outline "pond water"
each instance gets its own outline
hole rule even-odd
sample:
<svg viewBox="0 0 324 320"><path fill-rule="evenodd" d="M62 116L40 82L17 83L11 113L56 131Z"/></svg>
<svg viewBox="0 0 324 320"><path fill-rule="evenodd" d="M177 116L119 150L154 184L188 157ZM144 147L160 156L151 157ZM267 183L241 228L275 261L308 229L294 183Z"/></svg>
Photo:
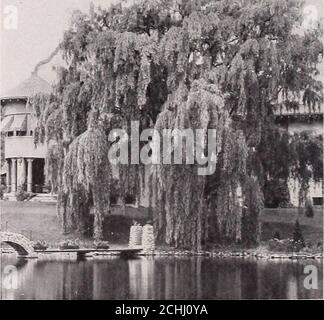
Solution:
<svg viewBox="0 0 324 320"><path fill-rule="evenodd" d="M133 259L107 258L103 259L91 259L83 261L63 260L19 260L11 256L2 256L1 263L2 286L1 299L126 299L290 299L323 299L323 262L313 261L274 261L231 258L227 259L215 258L148 258L144 257ZM318 289L305 289L304 284L304 267L310 264L316 266L318 271ZM16 277L14 281L8 282L6 269L8 265L16 266ZM10 289L9 283L13 284Z"/></svg>

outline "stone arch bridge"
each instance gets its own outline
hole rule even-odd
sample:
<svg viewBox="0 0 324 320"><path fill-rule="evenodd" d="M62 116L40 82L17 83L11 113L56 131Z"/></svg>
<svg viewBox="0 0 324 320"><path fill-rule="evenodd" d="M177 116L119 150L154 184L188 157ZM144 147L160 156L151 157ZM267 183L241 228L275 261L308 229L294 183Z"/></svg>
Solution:
<svg viewBox="0 0 324 320"><path fill-rule="evenodd" d="M9 245L17 252L19 256L31 258L37 257L37 255L34 250L33 245L33 244L28 238L21 234L9 232L0 232L0 244L5 243Z"/></svg>

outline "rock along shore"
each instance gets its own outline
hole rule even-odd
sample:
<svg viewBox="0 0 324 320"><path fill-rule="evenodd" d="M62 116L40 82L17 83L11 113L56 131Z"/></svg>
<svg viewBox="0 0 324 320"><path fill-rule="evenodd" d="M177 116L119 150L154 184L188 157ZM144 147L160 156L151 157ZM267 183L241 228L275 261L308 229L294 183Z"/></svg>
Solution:
<svg viewBox="0 0 324 320"><path fill-rule="evenodd" d="M323 260L323 253L308 253L292 252L288 253L276 252L261 252L257 250L227 251L228 250L220 251L209 251L195 252L187 250L165 250L157 249L154 254L156 256L203 256L207 257L228 258L246 258L269 259L285 259L296 260L303 259L301 260L310 259L316 259Z"/></svg>

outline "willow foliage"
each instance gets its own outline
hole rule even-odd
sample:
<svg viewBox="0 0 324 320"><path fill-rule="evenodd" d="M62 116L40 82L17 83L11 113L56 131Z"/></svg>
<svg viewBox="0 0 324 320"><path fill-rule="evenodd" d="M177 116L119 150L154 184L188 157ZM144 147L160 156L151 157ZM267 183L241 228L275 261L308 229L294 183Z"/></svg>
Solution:
<svg viewBox="0 0 324 320"><path fill-rule="evenodd" d="M111 178L111 167L107 156L109 148L104 130L91 127L72 142L65 159L63 174L64 179L63 182L64 192L68 197L66 201L71 204L71 215L79 221L84 221L85 217L80 215L84 214L84 210L88 210L85 215L89 214L90 207L88 203L92 203L94 210L94 237L98 239L102 238L103 217L109 212L109 201ZM80 213L79 208L84 205L83 209Z"/></svg>
<svg viewBox="0 0 324 320"><path fill-rule="evenodd" d="M321 100L321 83L315 79L319 58L323 52L320 40L321 28L296 32L301 22L301 2L289 0L238 1L186 0L151 0L138 2L130 6L116 5L107 10L92 8L89 15L76 12L60 46L67 66L59 70L59 81L52 96L47 98L36 97L31 101L39 120L36 135L56 144L64 157L57 179L63 217L66 213L74 228L78 228L80 217L89 215L89 207L95 211L95 235L100 238L103 215L109 210L109 187L111 179L111 168L105 159L109 145L107 137L111 128L123 128L129 132L131 120L139 120L141 129L154 127L158 130L194 128L217 130L217 144L214 156L217 165L215 174L207 177L196 175L198 164L155 166L151 176L152 190L157 238L165 242L179 246L188 246L200 250L202 243L210 240L215 229L219 241L226 238L232 241L245 240L252 243L258 240L258 214L262 207L262 188L264 173L260 146L268 126L274 126L272 119L280 99L285 105L300 98L314 108ZM143 165L122 165L120 169L120 194L124 196L128 192L140 194L140 179L143 175ZM196 146L206 152L208 140L204 135ZM241 209L240 202L246 203L245 213ZM110 114L115 119L112 124ZM97 120L90 124L93 117Z"/></svg>

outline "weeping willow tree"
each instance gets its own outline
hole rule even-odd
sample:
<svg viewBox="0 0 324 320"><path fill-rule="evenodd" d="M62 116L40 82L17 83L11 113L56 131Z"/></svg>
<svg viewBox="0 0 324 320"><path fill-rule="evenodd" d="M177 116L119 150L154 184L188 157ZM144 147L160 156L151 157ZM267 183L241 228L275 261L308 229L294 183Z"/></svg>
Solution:
<svg viewBox="0 0 324 320"><path fill-rule="evenodd" d="M203 129L206 133L196 140L195 147L203 153L209 149L207 129L216 129L216 145L213 154L216 170L212 175L197 175L198 163L178 165L154 165L150 179L151 203L154 208L154 218L157 239L171 245L188 246L197 250L208 241L243 241L251 244L258 241L258 215L262 208L265 158L260 147L268 129L274 126L273 116L280 101L287 104L301 99L313 108L320 100L321 84L315 78L322 50L320 27L307 30L300 29L302 19L300 2L288 0L239 1L185 0L152 0L135 2L132 6L119 4L106 10L91 8L89 16L78 11L73 15L70 28L66 31L60 47L67 65L58 70L59 80L52 95L31 97L30 102L39 120L35 134L36 141L45 141L51 146L47 161L47 176L59 195L58 207L64 228L83 231L89 228L90 210L94 212L94 234L96 238L102 238L102 219L109 210L109 196L113 181L111 164L106 159L111 142L107 141L111 128L121 128L129 132L131 121L139 121L140 129L154 128L159 131L166 129ZM128 163L119 166L119 192L124 197L128 192L140 196L140 182L143 177L143 165L132 165Z"/></svg>

